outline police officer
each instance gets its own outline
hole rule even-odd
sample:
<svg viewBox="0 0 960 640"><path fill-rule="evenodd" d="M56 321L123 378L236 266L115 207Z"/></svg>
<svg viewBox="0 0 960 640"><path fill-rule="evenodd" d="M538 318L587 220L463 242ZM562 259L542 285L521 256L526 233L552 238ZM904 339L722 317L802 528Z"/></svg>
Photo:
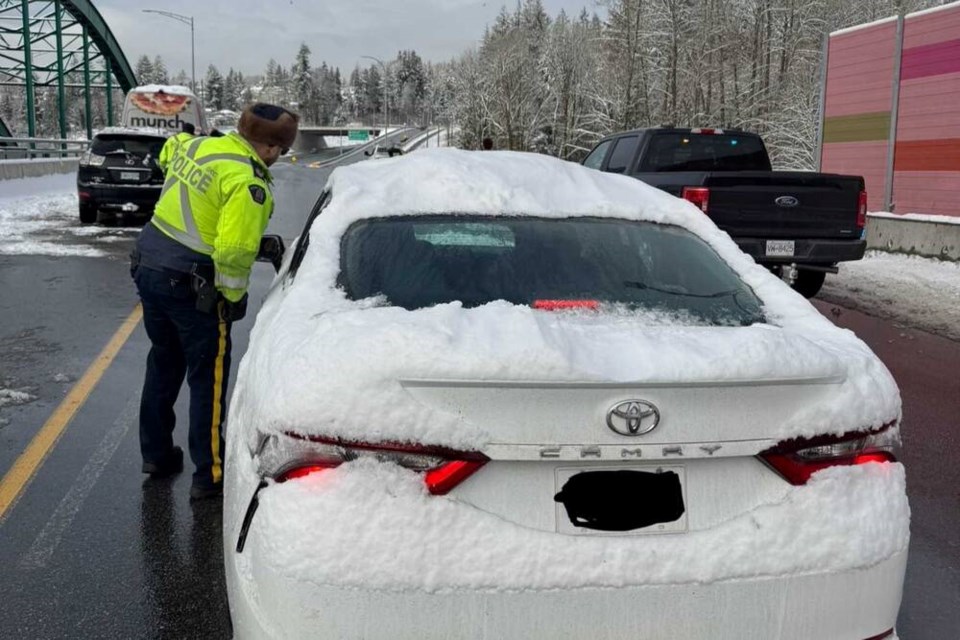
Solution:
<svg viewBox="0 0 960 640"><path fill-rule="evenodd" d="M292 145L298 130L298 116L280 107L257 103L244 110L236 132L217 138L195 138L176 148L170 161L166 181L151 221L144 227L133 255L132 272L142 301L145 328L151 343L140 409L140 439L144 473L162 477L180 472L183 467L183 450L173 445L172 434L175 424L174 405L185 376L190 389L189 451L196 468L190 493L192 500L222 495L223 451L223 425L231 350L230 323L244 317L250 271L273 208L269 167Z"/></svg>
<svg viewBox="0 0 960 640"><path fill-rule="evenodd" d="M181 125L182 131L168 138L164 144L159 155L158 163L165 176L170 162L177 149L195 136L195 128L193 124L188 122L183 122Z"/></svg>

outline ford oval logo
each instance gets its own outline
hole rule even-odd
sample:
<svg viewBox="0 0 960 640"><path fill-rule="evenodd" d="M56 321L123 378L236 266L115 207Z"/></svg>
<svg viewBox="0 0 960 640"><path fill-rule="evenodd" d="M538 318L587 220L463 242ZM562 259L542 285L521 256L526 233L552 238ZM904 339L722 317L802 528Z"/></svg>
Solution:
<svg viewBox="0 0 960 640"><path fill-rule="evenodd" d="M790 208L799 205L799 200L792 196L782 196L775 199L775 204L781 207Z"/></svg>
<svg viewBox="0 0 960 640"><path fill-rule="evenodd" d="M607 413L606 421L609 428L616 433L625 436L639 436L650 432L658 426L660 419L660 413L656 406L644 400L629 400L620 403L611 408Z"/></svg>

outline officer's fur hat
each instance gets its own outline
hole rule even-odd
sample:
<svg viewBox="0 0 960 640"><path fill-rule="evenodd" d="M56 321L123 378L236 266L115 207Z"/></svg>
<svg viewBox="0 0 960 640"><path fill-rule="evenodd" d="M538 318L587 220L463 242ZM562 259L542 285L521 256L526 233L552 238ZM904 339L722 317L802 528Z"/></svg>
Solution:
<svg viewBox="0 0 960 640"><path fill-rule="evenodd" d="M299 116L281 107L263 103L257 103L247 107L241 115L238 126L239 133L248 140L262 144L287 148L291 147L297 135L298 129Z"/></svg>

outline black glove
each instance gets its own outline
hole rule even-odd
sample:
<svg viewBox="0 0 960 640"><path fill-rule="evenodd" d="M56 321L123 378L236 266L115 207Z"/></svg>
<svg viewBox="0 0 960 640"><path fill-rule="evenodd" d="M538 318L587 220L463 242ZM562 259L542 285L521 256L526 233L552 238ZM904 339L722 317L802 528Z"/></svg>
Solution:
<svg viewBox="0 0 960 640"><path fill-rule="evenodd" d="M245 317L247 308L248 294L244 294L240 301L232 302L221 296L219 308L219 315L221 320L225 322L235 322L240 320Z"/></svg>

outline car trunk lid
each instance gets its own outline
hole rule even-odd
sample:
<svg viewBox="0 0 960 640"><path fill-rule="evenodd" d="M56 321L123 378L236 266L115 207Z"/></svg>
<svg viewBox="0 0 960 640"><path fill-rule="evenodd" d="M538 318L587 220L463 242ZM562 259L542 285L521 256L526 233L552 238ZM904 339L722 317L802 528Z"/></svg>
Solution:
<svg viewBox="0 0 960 640"><path fill-rule="evenodd" d="M683 457L709 457L756 453L776 440L779 427L807 419L810 409L830 396L845 377L839 373L826 373L795 378L665 382L591 383L442 380L407 379L400 382L407 392L421 403L460 416L461 420L485 431L490 439L483 452L493 459L533 460L548 459L609 459Z"/></svg>

